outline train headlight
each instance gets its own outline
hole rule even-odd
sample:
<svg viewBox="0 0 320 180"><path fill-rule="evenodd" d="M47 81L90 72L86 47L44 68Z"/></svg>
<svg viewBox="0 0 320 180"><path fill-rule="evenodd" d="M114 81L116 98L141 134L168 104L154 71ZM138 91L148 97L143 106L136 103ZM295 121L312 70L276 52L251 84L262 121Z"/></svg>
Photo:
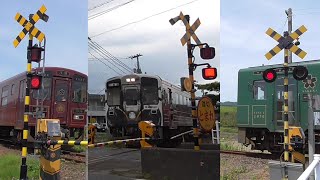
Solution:
<svg viewBox="0 0 320 180"><path fill-rule="evenodd" d="M128 78L127 77L126 82L130 82L130 78Z"/></svg>
<svg viewBox="0 0 320 180"><path fill-rule="evenodd" d="M136 117L135 113L134 112L130 112L129 115L130 120L131 119L135 119Z"/></svg>
<svg viewBox="0 0 320 180"><path fill-rule="evenodd" d="M131 78L131 82L135 82L135 78Z"/></svg>
<svg viewBox="0 0 320 180"><path fill-rule="evenodd" d="M82 115L75 115L74 114L73 119L78 120L83 120L84 118L84 116Z"/></svg>

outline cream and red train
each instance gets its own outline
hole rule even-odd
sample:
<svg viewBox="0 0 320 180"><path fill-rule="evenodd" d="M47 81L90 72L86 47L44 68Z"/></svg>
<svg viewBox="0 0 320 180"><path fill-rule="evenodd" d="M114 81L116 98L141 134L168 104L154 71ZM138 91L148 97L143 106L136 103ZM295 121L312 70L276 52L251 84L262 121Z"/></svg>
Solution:
<svg viewBox="0 0 320 180"><path fill-rule="evenodd" d="M87 97L87 75L81 73L73 70L56 67L47 67L45 70L45 74L42 79L43 83L43 87L38 94L38 90L30 90L30 111L32 114L29 120L29 130L31 137L35 135L36 114L37 100L43 101L43 111L41 115L44 118L59 119L64 132L68 132L71 137L75 136L76 138L82 135L86 121ZM26 73L24 72L6 80L0 83L0 137L11 138L15 140L20 140L22 137L24 107L26 83ZM42 71L42 69L34 69L34 71Z"/></svg>
<svg viewBox="0 0 320 180"><path fill-rule="evenodd" d="M138 122L147 120L153 122L156 126L156 131L158 138L166 140L171 137L180 133L188 131L192 128L190 94L181 90L181 88L163 80L160 77L143 74L131 74L129 75L119 76L108 79L106 83L106 115L107 125L110 132L114 137L122 137L126 136L133 137L140 137L140 132L138 128Z"/></svg>

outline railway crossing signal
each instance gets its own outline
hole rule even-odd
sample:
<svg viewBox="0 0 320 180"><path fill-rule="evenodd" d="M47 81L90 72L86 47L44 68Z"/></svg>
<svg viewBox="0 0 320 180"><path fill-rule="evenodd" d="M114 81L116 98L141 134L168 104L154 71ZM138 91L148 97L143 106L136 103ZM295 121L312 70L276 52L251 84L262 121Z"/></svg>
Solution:
<svg viewBox="0 0 320 180"><path fill-rule="evenodd" d="M289 27L289 32L287 31L284 32L284 36L282 36L272 29L270 27L266 32L266 34L278 42L279 44L272 49L267 53L266 52L265 56L269 61L273 57L283 49L284 49L284 63L281 69L284 71L283 86L284 91L283 96L283 137L284 161L285 163L283 167L282 179L286 180L289 179L288 174L288 168L286 163L290 162L289 161L289 153L290 149L289 148L290 144L289 139L290 134L289 133L289 115L288 117L289 111L289 80L288 76L289 72L289 68L288 64L289 60L289 50L295 54L302 59L306 56L307 53L301 49L296 45L292 42L295 40L305 32L307 31L306 27L303 25L295 31L290 34L288 33L292 30ZM308 72L306 68L302 66L296 66L293 71L293 75L296 80L301 80L307 78ZM263 78L268 82L273 82L276 78L276 74L274 69L267 69L263 74ZM295 153L299 154L298 152L294 152L292 155Z"/></svg>
<svg viewBox="0 0 320 180"><path fill-rule="evenodd" d="M303 25L295 31L289 35L284 37L277 33L277 32L270 28L266 31L267 36L268 35L279 43L279 44L272 49L267 53L266 52L265 57L269 60L283 49L288 49L292 52L294 53L302 59L306 56L307 53L294 44L293 45L293 41L303 34L303 33L307 31L306 27Z"/></svg>
<svg viewBox="0 0 320 180"><path fill-rule="evenodd" d="M23 133L21 142L22 146L22 153L21 155L22 159L20 171L20 179L27 180L27 166L26 162L27 154L27 141L29 133L29 123L30 107L29 109L30 101L30 89L39 89L41 85L41 77L36 77L36 75L32 74L32 62L40 62L41 58L41 53L42 49L40 49L33 45L33 37L37 38L41 43L45 39L45 35L37 28L35 27L35 23L40 19L47 22L49 17L45 13L47 9L43 4L40 9L34 14L29 14L29 21L25 18L19 13L16 14L15 19L23 28L23 29L19 34L14 40L13 43L14 47L17 47L25 36L29 33L29 39L27 51L27 77L24 107L25 105L24 120Z"/></svg>
<svg viewBox="0 0 320 180"><path fill-rule="evenodd" d="M202 59L210 59L214 58L215 54L215 49L211 47L207 44L201 42L195 33L196 29L200 26L201 22L200 23L199 17L190 27L189 21L191 16L187 15L184 15L181 11L178 16L169 20L170 24L173 25L178 21L181 20L184 24L186 28L186 32L180 40L183 47L187 43L188 66L189 74L189 78L181 79L181 84L182 89L189 91L191 96L192 116L193 125L194 145L194 150L200 150L199 143L199 136L197 109L195 99L195 94L194 77L193 72L197 66L207 65L208 68L204 68L202 71L203 78L212 80L216 78L217 74L216 68L212 68L208 63L200 64L195 64L193 58L193 51L196 46L200 47L200 55ZM195 42L197 44L191 44L191 37ZM203 45L207 45L204 48ZM188 83L191 82L191 86L190 83Z"/></svg>
<svg viewBox="0 0 320 180"><path fill-rule="evenodd" d="M200 51L200 56L201 58L206 60L209 59L213 59L215 56L215 48L213 47L204 47L206 48L201 48Z"/></svg>
<svg viewBox="0 0 320 180"><path fill-rule="evenodd" d="M203 68L202 71L202 75L203 79L208 80L214 80L217 76L217 69L212 67L206 67L208 68Z"/></svg>
<svg viewBox="0 0 320 180"><path fill-rule="evenodd" d="M46 23L48 19L48 16L45 14L46 8L43 4L42 7L34 14L30 20L30 21L27 20L19 13L16 14L15 19L22 27L23 25L23 29L13 42L14 47L17 47L22 40L26 35L28 33L32 35L32 36L36 38L41 42L42 42L45 36L40 30L35 27L35 23L40 19L44 20Z"/></svg>
<svg viewBox="0 0 320 180"><path fill-rule="evenodd" d="M32 75L31 80L31 87L29 88L34 89L40 89L41 88L42 76L38 75Z"/></svg>

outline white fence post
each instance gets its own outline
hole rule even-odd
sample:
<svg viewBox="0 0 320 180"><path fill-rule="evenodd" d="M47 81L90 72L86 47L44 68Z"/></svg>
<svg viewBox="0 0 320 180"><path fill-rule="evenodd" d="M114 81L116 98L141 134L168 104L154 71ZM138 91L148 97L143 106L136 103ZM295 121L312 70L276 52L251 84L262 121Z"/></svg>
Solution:
<svg viewBox="0 0 320 180"><path fill-rule="evenodd" d="M314 169L315 176L315 180L320 180L320 154L314 154L314 158L312 162L308 167L301 175L298 179L299 180L307 180L311 174Z"/></svg>

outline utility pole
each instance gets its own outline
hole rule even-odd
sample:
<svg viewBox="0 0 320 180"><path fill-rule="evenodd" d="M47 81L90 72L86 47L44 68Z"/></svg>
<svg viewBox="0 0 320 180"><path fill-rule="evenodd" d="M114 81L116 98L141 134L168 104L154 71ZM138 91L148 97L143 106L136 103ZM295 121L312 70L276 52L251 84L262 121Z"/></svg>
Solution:
<svg viewBox="0 0 320 180"><path fill-rule="evenodd" d="M288 24L288 33L291 34L292 30L292 9L290 8L284 12L287 14ZM293 52L289 51L288 58L288 63L292 63L292 53Z"/></svg>
<svg viewBox="0 0 320 180"><path fill-rule="evenodd" d="M142 73L139 62L139 57L143 55L139 54L137 54L133 56L128 57L132 59L136 58L137 60L137 68L136 73L138 74L142 74Z"/></svg>

